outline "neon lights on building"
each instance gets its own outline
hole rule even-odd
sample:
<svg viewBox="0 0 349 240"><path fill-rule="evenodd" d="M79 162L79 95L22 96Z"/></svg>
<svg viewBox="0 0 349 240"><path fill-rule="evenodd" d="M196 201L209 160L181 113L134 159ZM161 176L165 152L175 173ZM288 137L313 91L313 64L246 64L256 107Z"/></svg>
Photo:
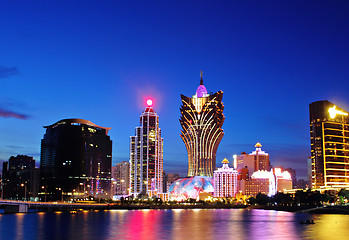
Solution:
<svg viewBox="0 0 349 240"><path fill-rule="evenodd" d="M254 189L251 186L255 186L257 188L261 187L266 180L268 180L269 186L268 196L272 196L276 194L277 191L280 191L292 189L292 179L290 173L286 171L282 171L282 169L280 168L276 168L269 171L263 170L259 170L255 172L251 175L251 183L248 183L251 185L249 191L251 192L249 193L257 194L260 189Z"/></svg>
<svg viewBox="0 0 349 240"><path fill-rule="evenodd" d="M222 127L224 120L223 110L224 106L222 103L223 92L221 91L211 95L207 93L205 86L203 85L202 74L201 75L201 81L196 93L192 98L181 95L182 105L180 109L181 113L180 121L182 128L180 135L187 149L188 155L188 176L204 176L213 177L213 171L216 166L216 153L220 142L224 134Z"/></svg>
<svg viewBox="0 0 349 240"><path fill-rule="evenodd" d="M147 100L147 104L150 108L153 104L153 101L150 99Z"/></svg>
<svg viewBox="0 0 349 240"><path fill-rule="evenodd" d="M337 114L339 115L348 116L348 113L347 113L343 111L341 111L336 109L336 106L334 106L328 109L328 110L330 117L331 118L335 118Z"/></svg>
<svg viewBox="0 0 349 240"><path fill-rule="evenodd" d="M151 106L154 103L149 99L147 102L148 106L140 116L140 126L135 128L135 136L130 136L130 193L136 195L142 192L156 191L157 192L162 193L163 185L163 140L161 137L161 130L159 127L159 118L157 114Z"/></svg>
<svg viewBox="0 0 349 240"><path fill-rule="evenodd" d="M348 114L345 110L338 107L328 101L324 100L311 103L309 106L310 116L310 129L311 151L311 164L310 162L311 172L312 188L330 189L337 188L349 188L349 119Z"/></svg>
<svg viewBox="0 0 349 240"><path fill-rule="evenodd" d="M182 178L177 180L170 186L168 191L170 200L183 201L189 198L199 200L199 197L200 193L212 193L214 192L213 183L213 179L209 177L199 176L194 176L196 177Z"/></svg>

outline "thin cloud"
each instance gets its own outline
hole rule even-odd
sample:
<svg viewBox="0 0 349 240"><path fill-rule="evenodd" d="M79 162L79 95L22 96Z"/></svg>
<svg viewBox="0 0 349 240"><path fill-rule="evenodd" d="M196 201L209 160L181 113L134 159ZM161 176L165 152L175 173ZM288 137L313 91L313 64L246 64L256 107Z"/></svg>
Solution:
<svg viewBox="0 0 349 240"><path fill-rule="evenodd" d="M9 118L14 118L21 119L25 120L29 118L29 116L27 115L22 114L11 111L1 108L0 109L0 117Z"/></svg>
<svg viewBox="0 0 349 240"><path fill-rule="evenodd" d="M18 75L19 73L19 69L18 71L17 67L13 67L9 68L8 67L0 66L0 78L6 78L10 77L14 75Z"/></svg>

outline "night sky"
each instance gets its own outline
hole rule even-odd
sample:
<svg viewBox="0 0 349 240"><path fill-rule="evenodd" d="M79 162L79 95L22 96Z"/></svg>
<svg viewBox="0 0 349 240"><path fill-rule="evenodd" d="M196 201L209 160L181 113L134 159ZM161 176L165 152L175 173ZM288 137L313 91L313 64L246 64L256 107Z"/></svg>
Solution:
<svg viewBox="0 0 349 240"><path fill-rule="evenodd" d="M104 127L112 127L109 133L113 142L113 165L129 158L129 136L134 135L134 128L139 125L139 116L144 109L146 97L151 97L155 103L154 108L159 115L164 141L164 171L177 172L184 176L187 171L187 154L185 146L180 137L179 108L181 104L180 95L193 96L200 81L200 71L203 70L204 84L209 92L223 91L224 113L226 118L223 127L225 134L217 151L217 166L225 157L231 160L234 153L252 152L257 141L262 142L262 149L269 153L272 165L295 168L298 178L306 178L306 161L310 153L308 104L314 101L328 100L349 111L349 1L119 1L5 1L0 3L0 161L7 161L11 155L27 154L40 161L40 142L45 131L44 127L66 118L82 118Z"/></svg>

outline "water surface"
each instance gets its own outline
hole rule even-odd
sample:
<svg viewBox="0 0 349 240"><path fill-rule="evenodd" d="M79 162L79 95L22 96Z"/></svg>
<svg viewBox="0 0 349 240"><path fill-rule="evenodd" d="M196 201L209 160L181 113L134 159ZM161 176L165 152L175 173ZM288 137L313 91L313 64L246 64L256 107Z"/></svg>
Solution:
<svg viewBox="0 0 349 240"><path fill-rule="evenodd" d="M36 239L40 240L49 239L72 239L76 240L85 239L182 239L262 239L293 239L349 239L349 215L314 215L303 213L294 213L279 211L235 209L203 209L181 210L175 210L125 210L91 211L80 212L75 214L65 213L39 213L17 214L0 214L0 239ZM313 219L316 224L310 225L300 224L300 220Z"/></svg>

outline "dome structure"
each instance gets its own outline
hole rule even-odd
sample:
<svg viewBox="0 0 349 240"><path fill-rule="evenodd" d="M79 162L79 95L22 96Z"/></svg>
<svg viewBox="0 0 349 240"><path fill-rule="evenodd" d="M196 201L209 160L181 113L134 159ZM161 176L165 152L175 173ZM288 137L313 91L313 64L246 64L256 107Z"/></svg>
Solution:
<svg viewBox="0 0 349 240"><path fill-rule="evenodd" d="M183 178L177 180L170 186L169 191L169 196L171 200L175 200L180 201L188 199L188 198L199 199L199 194L202 193L213 193L214 191L213 183L213 179L209 177L201 176L197 176L193 177Z"/></svg>
<svg viewBox="0 0 349 240"><path fill-rule="evenodd" d="M207 91L206 87L202 84L200 84L197 89L196 92L196 96L200 98L205 97L206 97L207 93Z"/></svg>
<svg viewBox="0 0 349 240"><path fill-rule="evenodd" d="M203 83L203 74L201 70L200 75L200 84L197 89L196 91L196 95L195 96L199 98L207 97L208 93L206 88Z"/></svg>

